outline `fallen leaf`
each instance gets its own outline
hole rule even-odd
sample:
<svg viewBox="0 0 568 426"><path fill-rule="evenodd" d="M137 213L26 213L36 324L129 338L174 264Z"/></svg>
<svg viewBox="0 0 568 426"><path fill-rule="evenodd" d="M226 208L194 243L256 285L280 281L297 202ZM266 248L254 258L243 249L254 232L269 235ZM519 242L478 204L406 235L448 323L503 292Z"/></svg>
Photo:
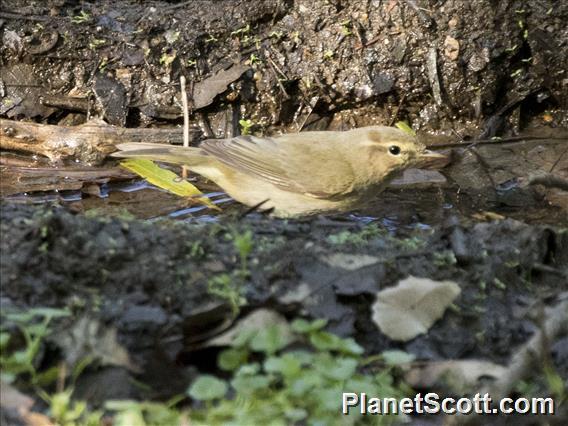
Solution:
<svg viewBox="0 0 568 426"><path fill-rule="evenodd" d="M160 167L150 160L142 159L128 159L120 162L123 167L139 175L144 178L149 182L154 185L182 197L190 197L212 209L219 210L221 209L214 205L208 198L202 197L203 193L196 187L186 180L177 175L173 172Z"/></svg>
<svg viewBox="0 0 568 426"><path fill-rule="evenodd" d="M260 330L264 330L271 326L277 326L282 334L282 339L290 341L294 338L290 326L285 317L274 311L266 309L258 309L247 316L236 322L232 328L210 340L205 343L203 347L227 346L231 345L237 337L245 332L257 333Z"/></svg>
<svg viewBox="0 0 568 426"><path fill-rule="evenodd" d="M400 121L395 123L395 126L399 129L408 134L412 136L416 136L416 132L405 122L404 121Z"/></svg>
<svg viewBox="0 0 568 426"><path fill-rule="evenodd" d="M494 380L501 377L507 370L505 367L488 361L478 360L449 360L445 361L435 361L411 368L405 375L405 381L413 388L434 390L434 389L457 394L463 394L479 388L484 380Z"/></svg>
<svg viewBox="0 0 568 426"><path fill-rule="evenodd" d="M421 334L426 333L436 320L442 317L446 309L460 293L461 289L455 282L447 281L436 281L429 279L410 276L399 282L397 286L380 291L377 295L377 299L372 308L372 319L386 336L396 341L408 341Z"/></svg>
<svg viewBox="0 0 568 426"><path fill-rule="evenodd" d="M117 332L116 328L104 325L95 319L87 317L84 317L77 320L73 325L63 333L59 333L55 338L56 341L66 355L66 360L70 365L75 366L83 360L89 358L97 360L103 365L121 366L131 371L138 372L138 368L131 360L127 349L118 342Z"/></svg>

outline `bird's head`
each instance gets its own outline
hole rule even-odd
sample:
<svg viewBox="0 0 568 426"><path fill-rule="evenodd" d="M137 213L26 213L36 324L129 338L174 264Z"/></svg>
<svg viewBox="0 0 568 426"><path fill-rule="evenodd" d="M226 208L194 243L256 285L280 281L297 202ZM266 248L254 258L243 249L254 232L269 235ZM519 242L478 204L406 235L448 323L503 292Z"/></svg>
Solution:
<svg viewBox="0 0 568 426"><path fill-rule="evenodd" d="M447 158L443 155L432 152L426 149L425 145L417 141L415 137L397 128L381 126L373 126L353 130L354 134L352 140L356 142L359 149L363 150L364 161L370 162L373 171L373 175L385 177L395 175L410 167L425 168L442 159Z"/></svg>

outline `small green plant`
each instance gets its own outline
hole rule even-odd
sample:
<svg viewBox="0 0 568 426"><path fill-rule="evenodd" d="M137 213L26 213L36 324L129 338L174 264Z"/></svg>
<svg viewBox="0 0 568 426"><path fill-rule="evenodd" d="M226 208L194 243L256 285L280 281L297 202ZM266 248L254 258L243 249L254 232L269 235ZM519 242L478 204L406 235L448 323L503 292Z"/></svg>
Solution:
<svg viewBox="0 0 568 426"><path fill-rule="evenodd" d="M121 400L107 401L105 404L105 409L115 413L112 422L113 426L143 426L176 425L190 424L188 421L188 413L178 410L172 407L181 399L176 397L170 401L165 403L143 402L128 400Z"/></svg>
<svg viewBox="0 0 568 426"><path fill-rule="evenodd" d="M41 348L42 342L51 333L50 324L53 319L70 315L67 310L48 308L36 308L21 312L2 312L0 331L0 376L2 381L12 383L20 376L27 375L33 385L45 385L56 379L57 371L56 367L40 373L36 368L36 358Z"/></svg>
<svg viewBox="0 0 568 426"><path fill-rule="evenodd" d="M349 419L339 416L342 392L365 392L373 395L400 398L407 395L408 389L395 383L392 368L384 361L381 371L374 371L369 367L370 363L362 356L363 350L353 339L343 339L323 330L326 324L325 320L307 321L299 318L291 323L292 334L285 332L283 326L273 325L260 330L246 329L234 339L232 347L221 352L217 362L221 369L231 372L232 376L228 381L208 375L197 378L188 389L187 393L192 399L204 402L205 408L192 411L191 421L197 424L314 424L331 425L376 423L377 419L366 418L353 411ZM386 416L381 418L379 424L390 424L397 418ZM295 342L295 349L287 350L291 342ZM228 391L234 396L228 400Z"/></svg>
<svg viewBox="0 0 568 426"><path fill-rule="evenodd" d="M425 246L426 242L424 239L417 236L412 236L414 237L403 238L405 239L396 240L400 248L404 250L411 251L416 250Z"/></svg>
<svg viewBox="0 0 568 426"><path fill-rule="evenodd" d="M170 66L177 56L177 55L175 51L169 53L165 52L162 54L159 60L160 65Z"/></svg>
<svg viewBox="0 0 568 426"><path fill-rule="evenodd" d="M214 276L208 280L208 292L228 301L230 305L234 315L237 315L240 308L242 306L246 303L246 299L242 296L242 278L236 274L230 274L224 273Z"/></svg>
<svg viewBox="0 0 568 426"><path fill-rule="evenodd" d="M57 425L66 426L100 426L103 415L102 411L89 411L86 401L76 401L72 400L73 389L69 388L65 390L51 395L42 390L38 391L39 395L45 400L49 407L49 411L50 417L54 420Z"/></svg>
<svg viewBox="0 0 568 426"><path fill-rule="evenodd" d="M243 135L247 135L251 134L251 129L254 125L254 123L249 119L242 119L238 121L241 128L241 134Z"/></svg>
<svg viewBox="0 0 568 426"><path fill-rule="evenodd" d="M275 38L273 39L280 40L284 35L285 34L281 31L272 31L269 35L270 38Z"/></svg>
<svg viewBox="0 0 568 426"><path fill-rule="evenodd" d="M353 245L364 245L370 240L374 238L387 236L387 232L375 224L369 224L357 232L345 230L335 234L329 235L326 240L331 244L336 245L352 244Z"/></svg>
<svg viewBox="0 0 568 426"><path fill-rule="evenodd" d="M82 11L77 15L76 15L71 18L71 22L77 24L85 23L91 19L91 15L85 11L84 10L80 10Z"/></svg>
<svg viewBox="0 0 568 426"><path fill-rule="evenodd" d="M244 27L239 29L232 32L231 33L232 36L237 36L244 35L249 33L251 29L250 26L250 24L248 24Z"/></svg>
<svg viewBox="0 0 568 426"><path fill-rule="evenodd" d="M450 250L439 252L435 252L433 256L433 262L435 266L442 267L454 265L458 262L457 261L454 252Z"/></svg>
<svg viewBox="0 0 568 426"><path fill-rule="evenodd" d="M350 20L346 20L340 23L341 27L341 33L345 36L349 36L353 34L352 29L352 24Z"/></svg>
<svg viewBox="0 0 568 426"><path fill-rule="evenodd" d="M226 273L220 274L213 277L208 281L208 292L228 301L235 315L238 313L239 308L245 304L246 300L243 295L243 284L250 274L248 267L248 258L254 246L253 236L252 231L248 230L241 232L234 230L231 233L226 235L226 238L232 240L234 249L239 257L239 268L235 270L230 274Z"/></svg>
<svg viewBox="0 0 568 426"><path fill-rule="evenodd" d="M248 267L248 257L252 251L254 246L252 230L248 230L242 233L233 232L233 245L239 256L241 273L246 276L250 275L249 274Z"/></svg>
<svg viewBox="0 0 568 426"><path fill-rule="evenodd" d="M250 64L251 65L261 64L262 62L261 58L256 55L257 54L252 53L250 56L248 61Z"/></svg>
<svg viewBox="0 0 568 426"><path fill-rule="evenodd" d="M522 68L520 68L514 71L514 72L510 74L511 78L512 76L513 78L518 76L522 74L523 71Z"/></svg>
<svg viewBox="0 0 568 426"><path fill-rule="evenodd" d="M94 50L102 46L106 43L106 40L104 39L92 38L89 43L89 48L92 50Z"/></svg>
<svg viewBox="0 0 568 426"><path fill-rule="evenodd" d="M205 255L205 249L202 244L199 240L192 242L190 246L189 245L190 251L189 255L193 258L196 259L200 259L204 257Z"/></svg>

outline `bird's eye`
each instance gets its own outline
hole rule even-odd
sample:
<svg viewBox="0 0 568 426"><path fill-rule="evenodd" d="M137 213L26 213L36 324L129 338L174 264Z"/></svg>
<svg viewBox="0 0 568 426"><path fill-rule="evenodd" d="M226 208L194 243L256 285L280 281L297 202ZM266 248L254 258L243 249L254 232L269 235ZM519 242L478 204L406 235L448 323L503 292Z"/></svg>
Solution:
<svg viewBox="0 0 568 426"><path fill-rule="evenodd" d="M400 154L401 150L399 146L395 145L391 145L389 148L389 151L391 154L396 156Z"/></svg>

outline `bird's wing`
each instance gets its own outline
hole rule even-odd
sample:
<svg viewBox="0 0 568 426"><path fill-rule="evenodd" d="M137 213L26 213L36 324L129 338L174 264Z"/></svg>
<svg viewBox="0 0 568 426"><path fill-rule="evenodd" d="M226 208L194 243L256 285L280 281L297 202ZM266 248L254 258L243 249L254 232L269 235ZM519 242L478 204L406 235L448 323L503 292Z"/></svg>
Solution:
<svg viewBox="0 0 568 426"><path fill-rule="evenodd" d="M341 154L337 152L333 143L327 143L321 137L326 133L322 132L310 132L314 134L306 137L307 133L298 135L288 135L276 138L248 136L240 136L229 139L207 140L200 144L200 148L217 158L221 162L241 172L260 178L286 190L305 194L318 198L325 198L344 195L352 190L354 179L354 172L351 166Z"/></svg>

